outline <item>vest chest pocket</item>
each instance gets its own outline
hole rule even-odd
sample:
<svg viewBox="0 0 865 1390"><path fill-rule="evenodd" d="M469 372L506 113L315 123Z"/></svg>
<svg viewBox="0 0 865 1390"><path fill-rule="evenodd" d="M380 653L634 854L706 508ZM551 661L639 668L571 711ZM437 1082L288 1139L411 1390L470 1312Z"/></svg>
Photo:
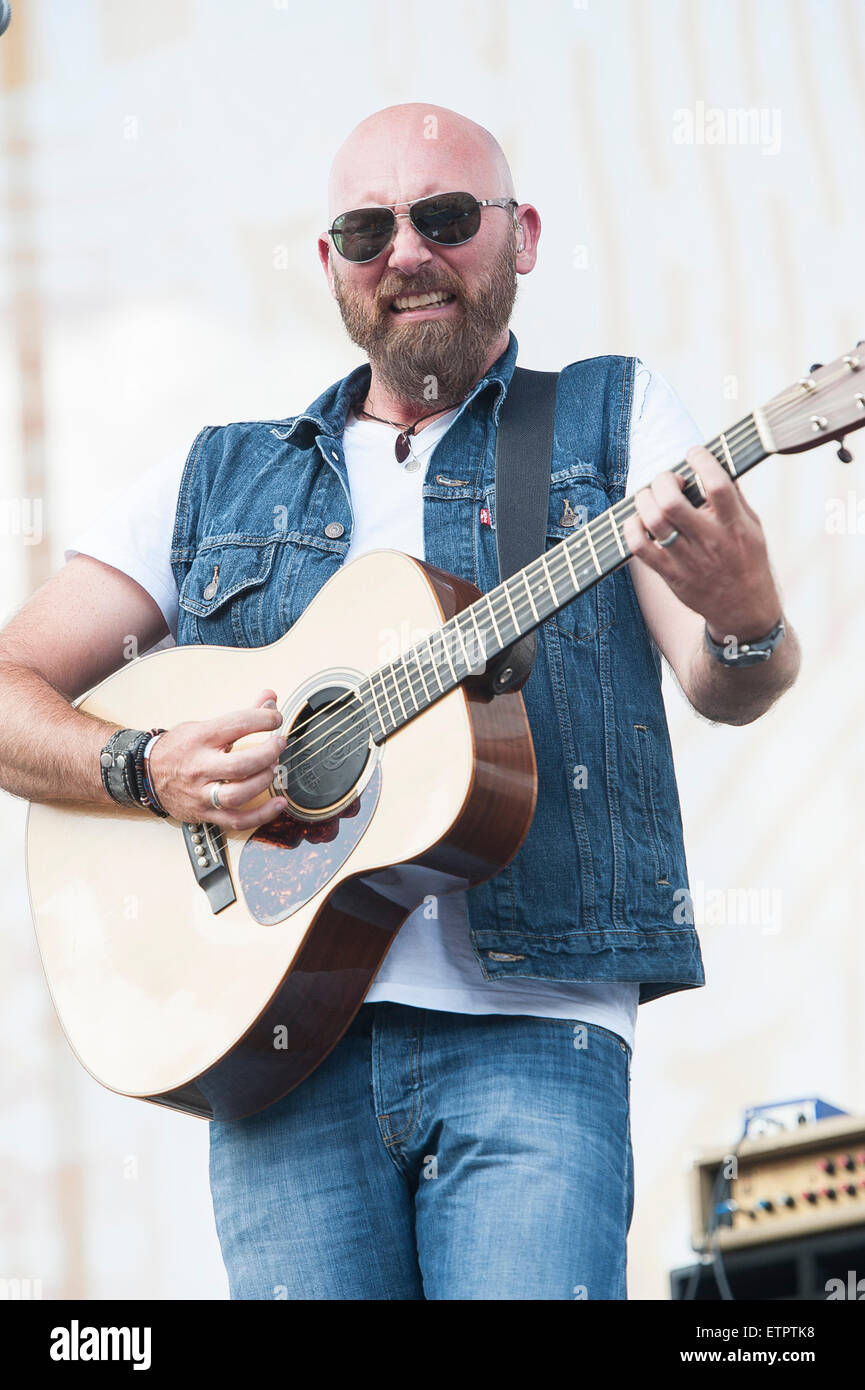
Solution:
<svg viewBox="0 0 865 1390"><path fill-rule="evenodd" d="M268 580L272 577L279 541L259 543L233 543L205 546L198 552L182 584L179 594L180 618L178 628L178 641L244 647L265 645L279 636L278 607L269 593Z"/></svg>
<svg viewBox="0 0 865 1390"><path fill-rule="evenodd" d="M552 474L546 543L547 554L562 541L578 534L610 506L607 495L597 481L581 465L576 469L565 470ZM573 640L581 642L590 640L613 623L615 616L615 595L612 580L602 580L558 612L555 621L560 632ZM593 536L598 561L603 565L614 540L609 527L604 525L602 540ZM550 558L551 572L554 585L559 574L565 580L572 580L570 569L563 555L557 559ZM587 563L593 576L597 573L591 550L587 546L582 564L575 564L578 579Z"/></svg>

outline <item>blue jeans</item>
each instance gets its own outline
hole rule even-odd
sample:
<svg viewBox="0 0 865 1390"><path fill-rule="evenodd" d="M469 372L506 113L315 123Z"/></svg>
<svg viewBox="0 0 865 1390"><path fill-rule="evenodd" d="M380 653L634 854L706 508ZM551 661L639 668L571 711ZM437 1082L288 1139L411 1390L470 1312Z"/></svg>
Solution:
<svg viewBox="0 0 865 1390"><path fill-rule="evenodd" d="M625 1299L626 1236L634 1204L629 1115L630 1053L624 1041L599 1025L524 1016L463 1015L379 1002L364 1005L347 1033L321 1066L296 1090L255 1117L210 1125L210 1182L217 1228L232 1298L311 1300L472 1300Z"/></svg>

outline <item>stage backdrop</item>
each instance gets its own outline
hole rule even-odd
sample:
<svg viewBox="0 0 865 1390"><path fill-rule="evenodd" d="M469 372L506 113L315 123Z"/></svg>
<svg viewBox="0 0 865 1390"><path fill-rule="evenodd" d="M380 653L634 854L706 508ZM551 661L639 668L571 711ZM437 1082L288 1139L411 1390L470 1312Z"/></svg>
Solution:
<svg viewBox="0 0 865 1390"><path fill-rule="evenodd" d="M0 257L0 608L5 619L59 563L71 535L155 460L184 452L203 423L289 415L357 362L317 266L315 236L326 226L325 181L330 156L355 122L375 109L407 99L453 106L495 131L512 161L519 197L536 203L545 222L537 270L521 283L515 325L524 364L550 369L591 354L635 353L667 375L709 437L807 370L865 337L862 279L865 14L856 0L534 0L332 2L326 7L280 0L33 0L0 40L3 227ZM744 1105L814 1093L852 1111L864 1111L862 841L865 446L846 470L829 449L767 463L743 484L764 519L786 604L805 649L802 679L774 713L748 729L714 728L689 711L668 675L666 689L709 985L641 1009L632 1076L637 1206L631 1236L631 1296L665 1298L668 1268L689 1260L685 1168L697 1147L735 1142ZM201 1123L106 1094L74 1063L54 1021L31 932L23 867L24 805L0 794L3 909L0 937L0 1277L7 1295L225 1298L207 1185L207 1130Z"/></svg>

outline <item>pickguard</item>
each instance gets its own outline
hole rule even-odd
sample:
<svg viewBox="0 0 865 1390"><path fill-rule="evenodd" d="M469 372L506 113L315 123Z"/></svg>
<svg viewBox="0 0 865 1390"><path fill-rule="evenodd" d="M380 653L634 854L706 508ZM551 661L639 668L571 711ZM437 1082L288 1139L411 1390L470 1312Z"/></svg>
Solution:
<svg viewBox="0 0 865 1390"><path fill-rule="evenodd" d="M354 850L371 821L380 795L381 773L378 765L358 798L331 820L312 823L299 821L285 813L258 829L245 843L238 862L239 879L249 912L256 921L264 925L274 925L289 916L322 889Z"/></svg>

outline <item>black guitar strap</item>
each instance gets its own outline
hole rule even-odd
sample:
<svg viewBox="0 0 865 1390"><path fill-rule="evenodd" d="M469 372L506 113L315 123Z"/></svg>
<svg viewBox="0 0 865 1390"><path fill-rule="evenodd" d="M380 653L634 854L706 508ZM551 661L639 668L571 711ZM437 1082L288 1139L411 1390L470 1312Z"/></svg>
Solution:
<svg viewBox="0 0 865 1390"><path fill-rule="evenodd" d="M495 465L495 517L498 565L500 581L511 576L545 551L554 435L555 399L558 373L537 371L516 367L500 411L497 434ZM485 673L493 695L519 689L529 677L537 650L536 633L531 632L496 656Z"/></svg>

